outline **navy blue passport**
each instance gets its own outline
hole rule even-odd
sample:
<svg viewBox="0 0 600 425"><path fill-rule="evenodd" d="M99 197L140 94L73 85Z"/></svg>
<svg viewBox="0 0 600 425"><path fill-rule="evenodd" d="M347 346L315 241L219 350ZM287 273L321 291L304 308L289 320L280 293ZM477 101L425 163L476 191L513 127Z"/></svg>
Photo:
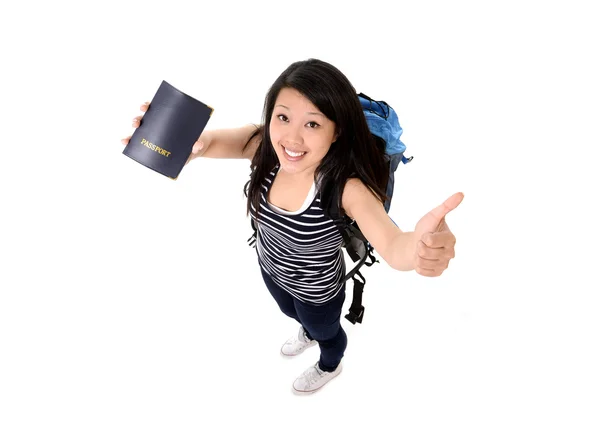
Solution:
<svg viewBox="0 0 600 425"><path fill-rule="evenodd" d="M184 93L163 80L153 98L148 109L143 116L139 127L135 129L129 142L123 151L126 156L151 169L174 180L176 180L191 154L192 148L207 124L213 111L211 107Z"/></svg>

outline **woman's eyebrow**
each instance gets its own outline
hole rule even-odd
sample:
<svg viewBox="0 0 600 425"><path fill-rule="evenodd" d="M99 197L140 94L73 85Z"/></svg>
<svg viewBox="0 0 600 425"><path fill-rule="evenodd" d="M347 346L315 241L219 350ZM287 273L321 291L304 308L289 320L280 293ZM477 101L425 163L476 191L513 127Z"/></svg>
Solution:
<svg viewBox="0 0 600 425"><path fill-rule="evenodd" d="M324 117L325 117L324 115L318 112L307 112L307 115L318 115ZM286 106L282 104L278 104L274 106L276 107L279 106L284 108L288 110L290 109Z"/></svg>

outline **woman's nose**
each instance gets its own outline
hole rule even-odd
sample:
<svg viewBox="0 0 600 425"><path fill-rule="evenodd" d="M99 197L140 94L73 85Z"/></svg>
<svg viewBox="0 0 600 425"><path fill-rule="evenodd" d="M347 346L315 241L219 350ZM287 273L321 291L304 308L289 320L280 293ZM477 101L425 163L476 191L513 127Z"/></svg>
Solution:
<svg viewBox="0 0 600 425"><path fill-rule="evenodd" d="M303 129L296 127L298 126L291 125L287 127L287 131L284 136L284 137L286 141L287 142L292 145L301 145L303 142L302 132L301 130Z"/></svg>

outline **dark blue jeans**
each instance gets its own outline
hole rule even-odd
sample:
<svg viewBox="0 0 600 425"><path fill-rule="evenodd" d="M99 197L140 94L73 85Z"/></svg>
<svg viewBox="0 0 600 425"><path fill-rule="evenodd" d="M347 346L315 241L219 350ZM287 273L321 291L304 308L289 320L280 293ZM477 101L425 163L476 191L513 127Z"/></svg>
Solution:
<svg viewBox="0 0 600 425"><path fill-rule="evenodd" d="M309 338L317 341L320 348L319 368L324 371L334 371L342 360L347 344L347 336L341 325L340 318L345 296L345 284L336 297L323 305L312 305L301 301L293 297L287 292L276 284L266 272L261 268L262 275L267 287L283 313L299 322L305 330Z"/></svg>

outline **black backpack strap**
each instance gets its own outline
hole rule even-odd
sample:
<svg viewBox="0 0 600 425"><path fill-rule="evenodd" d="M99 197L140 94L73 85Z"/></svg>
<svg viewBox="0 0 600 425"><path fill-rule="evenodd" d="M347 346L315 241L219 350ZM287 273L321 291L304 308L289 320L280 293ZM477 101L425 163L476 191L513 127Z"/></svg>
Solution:
<svg viewBox="0 0 600 425"><path fill-rule="evenodd" d="M378 262L372 254L373 249L364 237L362 233L350 218L346 217L342 219L333 220L339 230L344 242L343 246L344 248L355 264L351 271L347 273L343 280L345 282L352 277L353 283L353 296L351 305L348 313L344 317L353 324L362 323L365 308L362 304L362 296L366 280L359 270L364 265L370 266L376 262ZM360 239L362 241L364 249L362 256L355 248L351 242L353 237ZM366 262L368 257L371 261L370 263Z"/></svg>
<svg viewBox="0 0 600 425"><path fill-rule="evenodd" d="M365 308L362 304L362 295L366 281L365 279L359 271L355 271L357 272L352 276L353 282L353 297L351 305L349 309L349 313L345 315L345 318L353 324L362 323ZM358 276L362 281L357 280Z"/></svg>
<svg viewBox="0 0 600 425"><path fill-rule="evenodd" d="M250 247L254 248L256 245L257 229L255 224L254 219L251 219L251 225L254 231L252 235L247 241L248 242Z"/></svg>
<svg viewBox="0 0 600 425"><path fill-rule="evenodd" d="M369 245L360 231L355 225L353 226L353 220L346 216L342 218L332 219L343 239L343 247L351 258L354 263L358 263L343 279L344 282L351 278L366 261L367 255L361 258L360 254L352 244L352 238L357 237L363 241L365 252L369 252Z"/></svg>
<svg viewBox="0 0 600 425"><path fill-rule="evenodd" d="M373 247L369 244L368 245L367 257L368 255L369 259L371 262L369 263L365 261L364 264L369 267L376 263L379 263L379 260L377 260L373 253Z"/></svg>
<svg viewBox="0 0 600 425"><path fill-rule="evenodd" d="M340 226L342 227L338 226L344 242L344 247L354 263L361 260L360 254L355 250L351 243L351 239L354 234L352 230L346 221ZM346 280L351 276L347 276L345 280Z"/></svg>

